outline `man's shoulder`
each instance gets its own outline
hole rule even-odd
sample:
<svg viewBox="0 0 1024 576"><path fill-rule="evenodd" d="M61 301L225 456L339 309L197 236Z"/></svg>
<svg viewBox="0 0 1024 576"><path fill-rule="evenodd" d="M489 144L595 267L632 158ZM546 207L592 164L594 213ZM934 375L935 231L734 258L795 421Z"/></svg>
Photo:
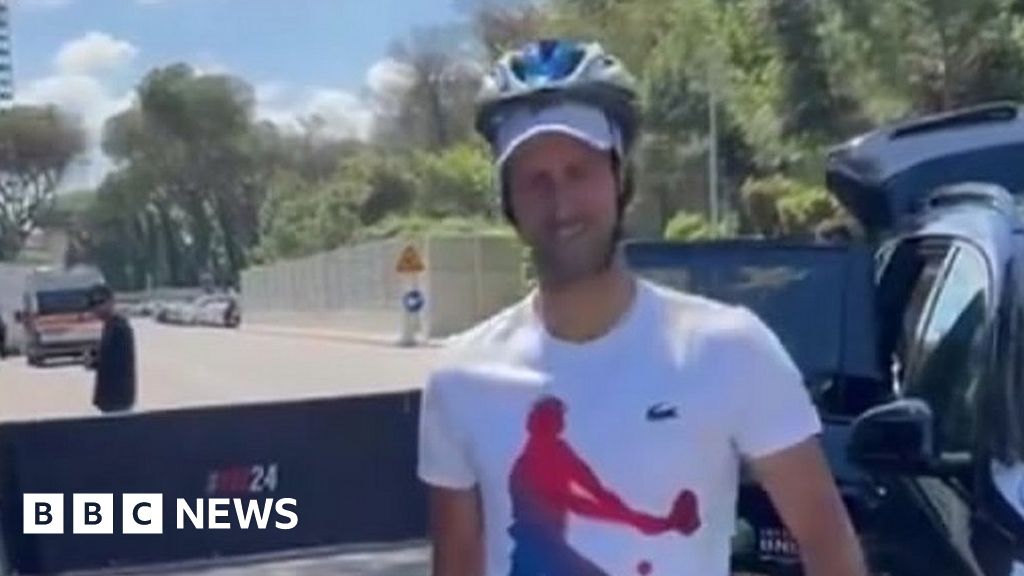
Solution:
<svg viewBox="0 0 1024 576"><path fill-rule="evenodd" d="M496 366L514 364L517 350L517 339L532 326L528 298L523 298L471 327L446 339L439 360L431 372L429 383L436 384L442 381L459 380L474 374L487 373L494 370Z"/></svg>
<svg viewBox="0 0 1024 576"><path fill-rule="evenodd" d="M530 321L528 298L522 298L469 328L446 339L446 348L455 355L479 349L505 345L522 329L528 326Z"/></svg>
<svg viewBox="0 0 1024 576"><path fill-rule="evenodd" d="M689 326L707 329L722 329L735 326L736 322L746 319L751 313L747 308L710 297L690 292L648 280L642 280L644 284L657 302L663 317L670 322L681 322Z"/></svg>
<svg viewBox="0 0 1024 576"><path fill-rule="evenodd" d="M689 334L705 344L723 345L729 343L738 344L751 338L760 338L771 333L758 315L748 307L689 292L654 282L645 282L659 304L661 317L669 334Z"/></svg>

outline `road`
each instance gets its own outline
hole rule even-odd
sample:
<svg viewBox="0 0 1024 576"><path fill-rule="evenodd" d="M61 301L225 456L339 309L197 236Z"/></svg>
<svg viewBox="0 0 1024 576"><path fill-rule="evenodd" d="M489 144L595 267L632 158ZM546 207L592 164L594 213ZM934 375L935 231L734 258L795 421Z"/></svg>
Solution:
<svg viewBox="0 0 1024 576"><path fill-rule="evenodd" d="M140 388L138 410L149 411L188 406L227 405L278 400L386 392L418 388L440 351L434 347L405 348L315 337L273 334L248 329L232 330L157 325L147 320L135 320ZM90 403L93 373L77 365L57 365L31 369L21 357L0 361L0 421L19 421L74 416L99 416ZM216 568L193 566L160 571L169 575L204 574L211 576L311 576L325 574L348 576L427 576L430 556L424 543L413 543L357 551L321 552L312 556Z"/></svg>
<svg viewBox="0 0 1024 576"><path fill-rule="evenodd" d="M253 331L159 325L146 320L135 320L133 324L136 334L140 384L138 410L146 411L189 406L218 405L393 391L419 387L432 364L438 358L438 349L429 347L403 348L320 338L306 338ZM90 405L93 373L78 365L56 365L31 369L21 357L0 361L0 421L91 415L97 413Z"/></svg>

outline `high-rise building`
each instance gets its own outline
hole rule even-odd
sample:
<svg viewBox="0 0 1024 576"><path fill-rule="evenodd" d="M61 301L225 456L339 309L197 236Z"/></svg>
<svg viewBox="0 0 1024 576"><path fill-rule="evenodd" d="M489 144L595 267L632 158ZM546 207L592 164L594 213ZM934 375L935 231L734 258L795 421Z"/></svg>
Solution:
<svg viewBox="0 0 1024 576"><path fill-rule="evenodd" d="M12 105L14 98L14 79L11 31L10 8L11 0L0 0L0 106L5 108Z"/></svg>

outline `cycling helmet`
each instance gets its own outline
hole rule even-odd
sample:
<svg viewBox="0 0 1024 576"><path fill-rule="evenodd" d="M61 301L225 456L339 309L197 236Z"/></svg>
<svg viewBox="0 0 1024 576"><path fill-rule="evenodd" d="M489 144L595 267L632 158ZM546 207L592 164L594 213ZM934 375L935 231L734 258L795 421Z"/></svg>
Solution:
<svg viewBox="0 0 1024 576"><path fill-rule="evenodd" d="M571 127L565 131L578 135L600 148L612 150L616 168L622 168L623 192L620 198L620 216L632 195L632 171L626 158L635 142L640 122L636 81L616 57L604 51L598 43L548 39L529 43L502 56L484 78L477 100L476 130L488 141L500 167L509 153L508 126L522 122L524 114L539 117L550 111L559 116ZM515 222L507 198L505 175L501 174L502 209L510 222ZM610 129L602 130L598 127L602 122L593 117L593 113L604 117Z"/></svg>
<svg viewBox="0 0 1024 576"><path fill-rule="evenodd" d="M590 105L603 111L618 128L626 151L630 150L638 131L639 115L636 104L637 93L635 80L616 57L604 51L600 44L560 40L542 40L530 43L501 57L484 79L477 100L476 128L492 146L505 115L520 106L543 107L550 104L572 102Z"/></svg>

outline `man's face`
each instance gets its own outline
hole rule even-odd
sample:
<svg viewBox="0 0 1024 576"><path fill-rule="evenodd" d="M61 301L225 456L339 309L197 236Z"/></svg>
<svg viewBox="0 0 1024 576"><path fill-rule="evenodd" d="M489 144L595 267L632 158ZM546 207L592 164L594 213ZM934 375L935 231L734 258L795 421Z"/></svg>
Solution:
<svg viewBox="0 0 1024 576"><path fill-rule="evenodd" d="M610 153L598 150L570 136L558 134L541 134L522 144L508 161L508 182L511 205L521 239L532 249L539 279L550 285L564 285L587 278L606 269L614 248L618 187Z"/></svg>

